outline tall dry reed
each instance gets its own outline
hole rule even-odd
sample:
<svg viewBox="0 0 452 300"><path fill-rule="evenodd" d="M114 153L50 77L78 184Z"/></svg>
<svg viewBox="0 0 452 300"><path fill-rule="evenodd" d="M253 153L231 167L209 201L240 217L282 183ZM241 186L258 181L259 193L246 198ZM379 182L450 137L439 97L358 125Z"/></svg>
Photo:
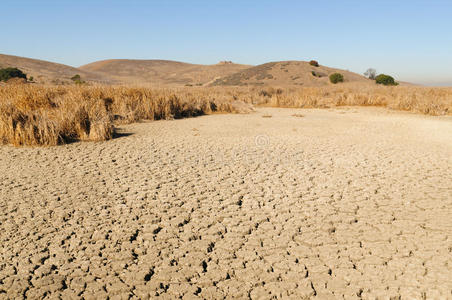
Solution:
<svg viewBox="0 0 452 300"><path fill-rule="evenodd" d="M54 145L77 141L101 141L111 139L114 134L114 125L135 122L141 120L151 120L181 118L216 112L245 112L250 109L246 104L282 107L313 108L322 108L340 106L379 106L432 115L452 115L452 88L400 87L390 87L351 85L344 84L336 86L274 89L276 88L242 87L233 88L213 87L192 87L167 89L118 86L54 86L22 85L0 86L0 142L5 144L22 145Z"/></svg>
<svg viewBox="0 0 452 300"><path fill-rule="evenodd" d="M234 108L232 101L225 101L224 97L214 97L207 93L195 93L177 90L95 86L96 87L56 87L28 85L0 86L0 142L5 144L22 145L54 145L66 143L73 141L99 141L111 139L114 133L114 123L129 123L145 119L150 120L180 118L210 113L214 111L233 112Z"/></svg>
<svg viewBox="0 0 452 300"><path fill-rule="evenodd" d="M397 110L409 111L423 114L434 115L452 115L452 88L438 88L407 86L399 86L391 87L377 86L345 85L321 87L309 87L292 89L279 93L274 89L270 88L267 92L261 94L267 95L259 99L255 98L254 103L264 105L279 107L314 108L323 108L339 106L379 106Z"/></svg>

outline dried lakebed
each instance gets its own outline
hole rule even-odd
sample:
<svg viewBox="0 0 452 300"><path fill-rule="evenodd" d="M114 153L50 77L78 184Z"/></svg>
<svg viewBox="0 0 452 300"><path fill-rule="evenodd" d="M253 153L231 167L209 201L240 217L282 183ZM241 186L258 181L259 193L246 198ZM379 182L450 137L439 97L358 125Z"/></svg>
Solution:
<svg viewBox="0 0 452 300"><path fill-rule="evenodd" d="M398 297L407 298L452 298L452 120L447 117L431 117L391 112L383 109L345 108L328 110L262 109L248 115L214 115L182 120L139 123L122 127L123 136L108 142L94 143L77 143L59 147L29 148L0 147L0 223L1 227L0 298L84 298L139 299L160 296L170 298L276 298L363 299Z"/></svg>

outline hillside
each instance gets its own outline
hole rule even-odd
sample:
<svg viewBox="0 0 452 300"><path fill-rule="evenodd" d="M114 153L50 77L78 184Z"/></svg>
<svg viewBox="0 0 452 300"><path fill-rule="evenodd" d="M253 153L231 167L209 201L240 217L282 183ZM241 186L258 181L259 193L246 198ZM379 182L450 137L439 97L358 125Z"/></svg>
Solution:
<svg viewBox="0 0 452 300"><path fill-rule="evenodd" d="M366 84L373 84L374 82L369 80L365 77L355 73L343 70L331 68L323 66L316 67L311 65L307 62L301 61L283 61L279 62L272 62L248 68L227 76L217 79L210 85L219 86L267 85L280 86L324 86L330 84L328 76L333 73L338 72L344 75L345 82L350 82Z"/></svg>
<svg viewBox="0 0 452 300"><path fill-rule="evenodd" d="M224 76L230 75L250 67L251 66L236 64L229 62L224 62L214 65L201 65L165 60L139 60L115 59L111 60L100 61L81 66L79 69L90 72L94 72L108 76L124 83L130 83L160 85L176 85L180 86L189 85L204 85Z"/></svg>
<svg viewBox="0 0 452 300"><path fill-rule="evenodd" d="M17 67L29 76L33 76L35 82L42 83L57 84L72 83L70 78L77 74L81 75L83 81L105 84L130 84L173 87L182 86L305 86L323 86L330 85L328 75L337 72L343 74L346 82L365 84L375 83L358 74L348 71L321 66L317 67L311 66L308 62L298 61L291 61L271 62L256 66L236 64L228 61L224 61L214 65L204 65L165 60L140 60L118 59L98 61L77 68L61 64L40 60L0 54L0 68L7 67Z"/></svg>
<svg viewBox="0 0 452 300"><path fill-rule="evenodd" d="M52 62L15 56L0 54L0 68L11 67L16 67L22 70L28 77L32 76L37 83L55 83L53 84L71 82L70 78L77 74L81 75L82 80L101 83L115 83L109 77L103 74L98 74L69 66Z"/></svg>

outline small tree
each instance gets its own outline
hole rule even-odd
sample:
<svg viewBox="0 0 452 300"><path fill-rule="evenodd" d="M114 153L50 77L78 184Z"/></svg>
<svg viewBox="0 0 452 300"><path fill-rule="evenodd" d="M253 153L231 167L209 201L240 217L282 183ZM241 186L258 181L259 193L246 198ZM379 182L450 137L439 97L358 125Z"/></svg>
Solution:
<svg viewBox="0 0 452 300"><path fill-rule="evenodd" d="M368 68L364 74L366 77L372 80L375 80L376 78L376 70L372 68Z"/></svg>
<svg viewBox="0 0 452 300"><path fill-rule="evenodd" d="M329 78L331 83L335 84L341 82L345 81L344 80L344 78L342 74L338 73L334 73L329 76Z"/></svg>
<svg viewBox="0 0 452 300"><path fill-rule="evenodd" d="M315 67L319 67L319 63L315 60L311 60L309 63L310 65Z"/></svg>
<svg viewBox="0 0 452 300"><path fill-rule="evenodd" d="M5 82L12 78L21 78L26 79L27 75L17 68L13 68L9 67L9 68L0 69L0 81L5 81Z"/></svg>
<svg viewBox="0 0 452 300"><path fill-rule="evenodd" d="M83 80L82 82L81 76L78 74L75 75L71 78L72 82L73 80L75 84L83 84L84 82Z"/></svg>
<svg viewBox="0 0 452 300"><path fill-rule="evenodd" d="M81 76L78 74L74 75L71 79L73 81L80 81L81 80Z"/></svg>
<svg viewBox="0 0 452 300"><path fill-rule="evenodd" d="M28 81L33 82L34 78L33 76L30 76L28 80Z"/></svg>
<svg viewBox="0 0 452 300"><path fill-rule="evenodd" d="M390 85L398 85L398 83L396 83L393 77L385 74L381 74L377 76L376 77L376 82L377 84Z"/></svg>

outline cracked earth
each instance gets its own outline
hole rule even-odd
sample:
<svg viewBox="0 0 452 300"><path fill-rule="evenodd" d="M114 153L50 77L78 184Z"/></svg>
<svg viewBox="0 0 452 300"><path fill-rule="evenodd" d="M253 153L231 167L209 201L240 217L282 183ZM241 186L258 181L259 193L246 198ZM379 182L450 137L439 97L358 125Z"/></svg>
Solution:
<svg viewBox="0 0 452 300"><path fill-rule="evenodd" d="M192 299L244 298L259 299L279 298L358 299L452 299L452 120L447 117L433 117L391 112L383 109L345 108L326 110L305 110L261 108L249 115L213 115L181 120L140 123L121 127L122 136L108 142L72 144L58 147L30 148L0 146L0 298L29 298L142 299L160 297Z"/></svg>

